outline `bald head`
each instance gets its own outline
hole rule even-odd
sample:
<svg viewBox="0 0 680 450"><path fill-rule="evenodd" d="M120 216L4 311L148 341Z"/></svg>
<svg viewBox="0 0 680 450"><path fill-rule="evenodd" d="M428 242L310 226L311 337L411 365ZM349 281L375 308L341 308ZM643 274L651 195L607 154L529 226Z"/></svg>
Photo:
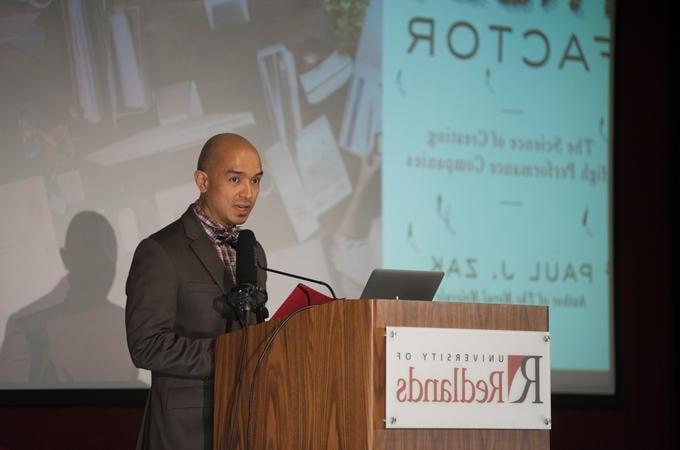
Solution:
<svg viewBox="0 0 680 450"><path fill-rule="evenodd" d="M202 149L198 158L197 169L206 172L215 164L220 161L223 152L236 149L249 148L256 152L255 147L246 139L238 134L230 133L222 133L213 136L207 140Z"/></svg>
<svg viewBox="0 0 680 450"><path fill-rule="evenodd" d="M226 227L243 224L248 217L258 197L260 181L263 175L261 160L255 147L246 139L236 134L225 133L214 136L207 141L202 150L198 162L198 167L194 174L195 181L200 193L198 203L202 210L216 222Z"/></svg>

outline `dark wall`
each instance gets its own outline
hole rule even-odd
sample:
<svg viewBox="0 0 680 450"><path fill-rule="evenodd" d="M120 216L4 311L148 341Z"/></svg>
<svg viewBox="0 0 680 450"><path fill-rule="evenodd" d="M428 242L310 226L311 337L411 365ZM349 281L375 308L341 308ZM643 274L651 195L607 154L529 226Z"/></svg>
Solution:
<svg viewBox="0 0 680 450"><path fill-rule="evenodd" d="M137 406L72 406L52 407L48 406L38 407L0 407L0 450L131 450L135 448L137 434L143 411L143 405Z"/></svg>
<svg viewBox="0 0 680 450"><path fill-rule="evenodd" d="M672 177L675 161L673 157L673 124L670 117L672 98L671 79L672 47L670 6L665 2L620 2L616 23L614 181L615 243L615 298L620 398L608 404L584 404L572 406L553 406L552 449L671 449L677 441L671 426L672 411L678 413L671 382L678 372L671 374L673 336L672 331L672 300L678 290L672 281L677 274L677 242L674 235L677 231L677 199L672 194Z"/></svg>
<svg viewBox="0 0 680 450"><path fill-rule="evenodd" d="M670 29L670 6L665 2L619 2L617 6L615 78L615 178L614 183L615 231L615 302L618 349L619 397L613 400L575 401L558 399L553 406L552 449L671 449L677 443L671 423L677 397L671 390L671 337L672 299L677 290L672 281L678 272L675 263L677 221L673 221L677 201L671 194L674 159L672 155L671 88L671 60L673 56ZM133 449L143 408L141 404L137 406L46 406L0 407L0 450L33 449Z"/></svg>

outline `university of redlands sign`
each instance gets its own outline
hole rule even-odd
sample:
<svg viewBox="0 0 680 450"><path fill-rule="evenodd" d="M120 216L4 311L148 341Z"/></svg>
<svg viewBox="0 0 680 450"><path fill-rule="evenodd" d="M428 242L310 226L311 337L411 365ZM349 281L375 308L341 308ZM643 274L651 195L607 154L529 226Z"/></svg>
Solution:
<svg viewBox="0 0 680 450"><path fill-rule="evenodd" d="M423 428L550 429L550 377L549 334L542 332L425 328L387 327L386 344L386 427L391 428Z"/></svg>

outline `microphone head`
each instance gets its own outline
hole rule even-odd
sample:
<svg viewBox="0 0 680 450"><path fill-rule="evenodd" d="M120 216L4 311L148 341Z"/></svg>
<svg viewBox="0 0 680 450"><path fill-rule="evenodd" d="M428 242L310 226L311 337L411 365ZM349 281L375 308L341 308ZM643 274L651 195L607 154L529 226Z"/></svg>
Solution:
<svg viewBox="0 0 680 450"><path fill-rule="evenodd" d="M255 260L255 250L256 240L254 234L251 230L244 229L240 231L236 247L236 278L237 284L251 284L255 285L257 282L257 270Z"/></svg>

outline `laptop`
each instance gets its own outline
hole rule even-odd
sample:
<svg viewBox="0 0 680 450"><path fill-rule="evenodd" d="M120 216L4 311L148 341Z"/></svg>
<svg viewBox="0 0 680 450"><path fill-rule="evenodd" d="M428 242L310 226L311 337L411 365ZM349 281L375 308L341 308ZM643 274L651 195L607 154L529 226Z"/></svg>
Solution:
<svg viewBox="0 0 680 450"><path fill-rule="evenodd" d="M378 269L374 269L371 274L366 284L360 297L362 299L393 299L416 300L432 300L437 290L445 272L408 270Z"/></svg>

